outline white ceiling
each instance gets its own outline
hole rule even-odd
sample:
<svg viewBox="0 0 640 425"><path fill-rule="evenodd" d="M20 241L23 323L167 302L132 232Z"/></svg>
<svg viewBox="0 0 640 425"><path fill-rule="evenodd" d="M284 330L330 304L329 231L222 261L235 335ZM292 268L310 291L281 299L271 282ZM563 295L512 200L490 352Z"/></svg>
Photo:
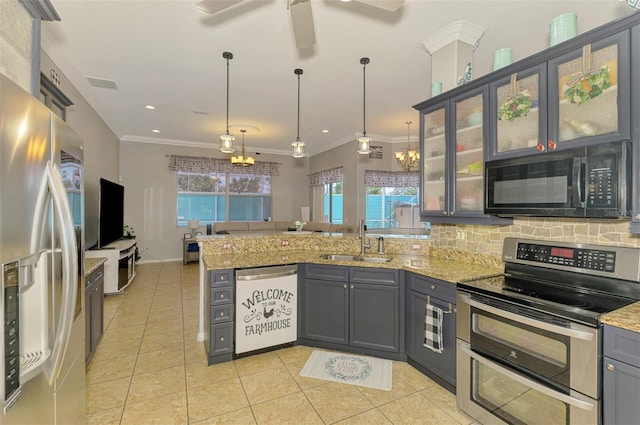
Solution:
<svg viewBox="0 0 640 425"><path fill-rule="evenodd" d="M294 68L302 68L301 85L300 135L311 155L352 140L363 131L363 75L360 57L372 59L366 70L366 131L375 141L407 142L407 121L413 121L410 138L417 140L418 114L411 106L430 97L431 58L421 42L452 21L465 20L487 29L474 52L474 77L490 73L493 52L502 47L512 47L514 62L548 47L550 20L565 12L577 12L579 34L634 11L626 3L615 0L532 1L516 0L488 1L463 1L407 0L397 12L391 13L358 3L343 3L336 0L311 0L317 44L312 49L296 49L286 0L249 0L213 15L202 14L191 0L51 0L63 21L43 24L43 48L121 140L127 140L217 147L219 133L225 132L226 106L226 61L221 57L224 50L235 54L230 63L230 92L229 125L239 141L240 128L247 127L246 151L288 154L296 137L297 81ZM92 87L85 80L86 75L116 81L118 90ZM146 104L157 106L155 111L143 109ZM191 110L206 111L207 115L195 114Z"/></svg>

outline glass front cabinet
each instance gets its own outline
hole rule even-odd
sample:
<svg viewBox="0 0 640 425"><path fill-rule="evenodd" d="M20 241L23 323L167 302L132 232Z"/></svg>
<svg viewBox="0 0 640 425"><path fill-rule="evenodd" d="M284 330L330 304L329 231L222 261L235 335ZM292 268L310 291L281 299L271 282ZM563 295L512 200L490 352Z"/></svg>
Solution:
<svg viewBox="0 0 640 425"><path fill-rule="evenodd" d="M421 215L423 219L437 222L466 223L497 222L506 220L485 215L483 211L484 195L484 177L485 141L488 135L485 117L488 103L488 86L482 86L466 93L434 105L421 112L422 143L421 147L422 173L422 188Z"/></svg>
<svg viewBox="0 0 640 425"><path fill-rule="evenodd" d="M632 127L633 153L633 179L632 202L632 210L631 233L640 234L640 122L636 121ZM636 118L640 112L640 85L637 76L640 76L640 46L640 24L631 30L632 39L631 48L633 53L631 59L631 75L636 76L635 82L632 87L631 110Z"/></svg>
<svg viewBox="0 0 640 425"><path fill-rule="evenodd" d="M584 145L630 139L630 53L629 30L619 33L582 46L543 63L520 71L516 69L509 75L490 83L491 126L489 155L490 159L508 156L528 155L537 152L541 153Z"/></svg>

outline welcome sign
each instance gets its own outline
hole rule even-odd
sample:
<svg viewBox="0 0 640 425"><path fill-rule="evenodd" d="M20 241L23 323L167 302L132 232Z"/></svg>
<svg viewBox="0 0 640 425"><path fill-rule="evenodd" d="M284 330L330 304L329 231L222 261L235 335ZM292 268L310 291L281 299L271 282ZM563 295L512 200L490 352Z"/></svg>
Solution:
<svg viewBox="0 0 640 425"><path fill-rule="evenodd" d="M254 280L236 280L236 324L235 353L238 354L295 341L297 337L297 274Z"/></svg>

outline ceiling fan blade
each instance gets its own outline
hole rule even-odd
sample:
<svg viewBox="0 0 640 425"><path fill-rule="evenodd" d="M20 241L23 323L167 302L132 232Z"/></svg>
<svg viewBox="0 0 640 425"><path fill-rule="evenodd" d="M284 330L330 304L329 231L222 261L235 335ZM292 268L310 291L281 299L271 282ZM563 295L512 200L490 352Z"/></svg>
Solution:
<svg viewBox="0 0 640 425"><path fill-rule="evenodd" d="M201 11L208 14L213 14L227 8L244 1L245 0L204 0L196 2L196 7Z"/></svg>
<svg viewBox="0 0 640 425"><path fill-rule="evenodd" d="M392 12L394 12L400 8L403 4L405 0L354 0L354 1L372 6L373 7L380 8Z"/></svg>
<svg viewBox="0 0 640 425"><path fill-rule="evenodd" d="M313 46L315 43L315 35L311 4L310 0L293 0L290 5L290 10L292 18L294 36L297 48L307 48Z"/></svg>

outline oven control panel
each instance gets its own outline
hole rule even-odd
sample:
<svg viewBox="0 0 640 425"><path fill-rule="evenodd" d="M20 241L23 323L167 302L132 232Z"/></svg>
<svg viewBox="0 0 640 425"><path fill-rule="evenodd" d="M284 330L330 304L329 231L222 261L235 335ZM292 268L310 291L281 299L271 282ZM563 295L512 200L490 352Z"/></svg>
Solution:
<svg viewBox="0 0 640 425"><path fill-rule="evenodd" d="M517 248L516 259L542 263L562 265L581 269L594 270L611 273L615 272L616 254L614 251L610 251L598 249L589 249L573 247L567 247L530 243L518 243Z"/></svg>

